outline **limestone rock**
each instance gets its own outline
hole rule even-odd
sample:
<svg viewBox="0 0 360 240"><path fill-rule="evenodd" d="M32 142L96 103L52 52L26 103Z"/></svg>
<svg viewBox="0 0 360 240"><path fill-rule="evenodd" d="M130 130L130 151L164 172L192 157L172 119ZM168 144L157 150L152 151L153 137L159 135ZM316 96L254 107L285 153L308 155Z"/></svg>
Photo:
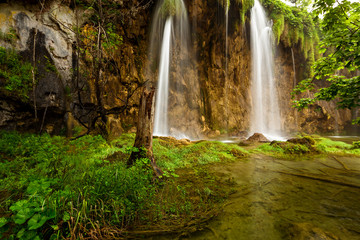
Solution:
<svg viewBox="0 0 360 240"><path fill-rule="evenodd" d="M249 137L246 141L249 142L260 142L264 143L266 142L270 142L263 134L259 133L254 133L253 135Z"/></svg>

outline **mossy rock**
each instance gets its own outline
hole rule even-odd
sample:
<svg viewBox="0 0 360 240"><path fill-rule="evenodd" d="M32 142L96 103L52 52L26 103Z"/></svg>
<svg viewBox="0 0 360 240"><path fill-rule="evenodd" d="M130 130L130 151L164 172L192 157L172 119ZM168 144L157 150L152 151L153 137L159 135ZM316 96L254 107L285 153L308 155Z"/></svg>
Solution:
<svg viewBox="0 0 360 240"><path fill-rule="evenodd" d="M246 157L247 155L246 153L238 149L233 148L233 149L230 150L230 153L235 157L239 158Z"/></svg>
<svg viewBox="0 0 360 240"><path fill-rule="evenodd" d="M314 147L315 143L315 140L308 136L303 137L299 138L294 138L290 139L285 142L274 141L270 143L271 146L278 147L284 150L284 153L289 154L302 154L318 152L318 150Z"/></svg>
<svg viewBox="0 0 360 240"><path fill-rule="evenodd" d="M314 139L309 136L303 136L305 137L297 138L288 139L287 142L291 143L296 144L306 145L308 148L312 148L312 146L316 143Z"/></svg>

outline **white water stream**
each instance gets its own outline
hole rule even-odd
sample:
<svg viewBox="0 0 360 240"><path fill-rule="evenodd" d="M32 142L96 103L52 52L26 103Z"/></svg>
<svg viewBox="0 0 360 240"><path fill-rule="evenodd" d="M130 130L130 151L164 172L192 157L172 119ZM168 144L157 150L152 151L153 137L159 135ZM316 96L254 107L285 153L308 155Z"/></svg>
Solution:
<svg viewBox="0 0 360 240"><path fill-rule="evenodd" d="M158 82L158 86L156 96L155 118L154 121L154 130L153 134L157 136L169 136L168 118L167 114L168 110L169 83L170 54L171 42L172 17L169 17L166 21L164 29L163 39L162 43L159 69Z"/></svg>
<svg viewBox="0 0 360 240"><path fill-rule="evenodd" d="M251 129L251 134L257 132L261 133L270 139L281 139L281 125L280 112L278 102L278 94L274 77L274 63L272 39L272 23L267 19L266 14L263 8L260 4L258 0L255 0L254 6L251 10L251 42L252 64L252 84L251 88L252 102Z"/></svg>
<svg viewBox="0 0 360 240"><path fill-rule="evenodd" d="M189 115L185 113L187 102L183 95L190 96L188 92L183 91L192 89L189 85L189 76L188 72L192 70L189 57L189 44L190 38L188 17L186 8L183 0L162 0L158 2L152 21L152 28L150 36L150 44L148 60L148 65L146 78L156 83L155 113L153 134L156 136L171 136L177 138L184 138L192 134L188 131ZM194 86L192 91L197 91Z"/></svg>

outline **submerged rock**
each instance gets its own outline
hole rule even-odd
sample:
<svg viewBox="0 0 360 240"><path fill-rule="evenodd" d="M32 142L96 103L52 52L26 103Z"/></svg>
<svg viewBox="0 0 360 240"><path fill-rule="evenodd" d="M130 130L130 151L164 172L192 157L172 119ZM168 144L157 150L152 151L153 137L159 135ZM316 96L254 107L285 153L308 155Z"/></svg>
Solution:
<svg viewBox="0 0 360 240"><path fill-rule="evenodd" d="M308 223L294 223L289 229L289 234L293 240L338 240L339 238L334 235L312 225Z"/></svg>

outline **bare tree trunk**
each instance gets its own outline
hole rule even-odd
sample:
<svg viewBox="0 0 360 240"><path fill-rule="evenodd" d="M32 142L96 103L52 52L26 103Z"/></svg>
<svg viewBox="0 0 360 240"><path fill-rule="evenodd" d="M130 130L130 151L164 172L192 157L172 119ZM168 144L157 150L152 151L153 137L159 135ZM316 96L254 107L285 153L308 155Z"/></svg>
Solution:
<svg viewBox="0 0 360 240"><path fill-rule="evenodd" d="M126 165L130 166L135 163L136 159L143 158L148 158L150 161L155 174L158 177L162 175L163 173L157 166L154 158L152 145L153 133L154 111L154 97L155 89L153 88L149 91L148 89L144 88L140 101L139 111L138 116L137 129L135 141L134 146L140 151L135 152L133 151Z"/></svg>

